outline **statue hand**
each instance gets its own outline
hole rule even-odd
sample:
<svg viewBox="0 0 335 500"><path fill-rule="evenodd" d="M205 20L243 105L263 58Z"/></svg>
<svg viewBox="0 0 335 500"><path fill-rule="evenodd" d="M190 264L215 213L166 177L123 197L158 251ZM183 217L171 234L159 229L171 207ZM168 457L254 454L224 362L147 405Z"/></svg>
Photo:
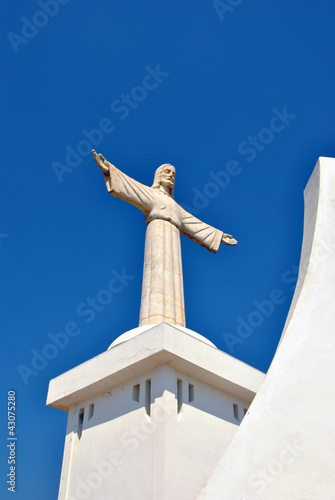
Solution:
<svg viewBox="0 0 335 500"><path fill-rule="evenodd" d="M228 245L237 245L237 240L232 237L232 235L224 233L223 234L221 242Z"/></svg>
<svg viewBox="0 0 335 500"><path fill-rule="evenodd" d="M110 163L106 160L102 154L97 154L95 150L93 148L92 152L96 163L105 175L108 175L109 173L109 167Z"/></svg>

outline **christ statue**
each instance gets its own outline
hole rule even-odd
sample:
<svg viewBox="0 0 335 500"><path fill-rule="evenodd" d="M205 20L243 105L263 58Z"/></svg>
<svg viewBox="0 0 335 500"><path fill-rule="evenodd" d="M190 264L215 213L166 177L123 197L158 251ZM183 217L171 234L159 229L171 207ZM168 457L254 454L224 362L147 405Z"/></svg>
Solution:
<svg viewBox="0 0 335 500"><path fill-rule="evenodd" d="M221 243L229 245L236 245L237 241L231 236L201 221L186 211L174 201L175 168L169 164L163 164L156 170L153 185L149 187L131 178L119 170L105 159L102 154L98 154L93 150L94 159L103 173L108 192L114 196L128 202L138 208L143 212L147 226L145 244L143 278L139 326L154 324L164 322L185 327L185 317L183 283L180 238L180 233L204 247L210 251L216 253Z"/></svg>

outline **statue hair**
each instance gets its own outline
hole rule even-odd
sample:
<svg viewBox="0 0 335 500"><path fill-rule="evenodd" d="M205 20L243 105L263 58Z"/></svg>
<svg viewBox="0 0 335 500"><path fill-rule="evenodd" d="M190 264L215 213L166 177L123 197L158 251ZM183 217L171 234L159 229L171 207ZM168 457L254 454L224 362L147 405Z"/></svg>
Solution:
<svg viewBox="0 0 335 500"><path fill-rule="evenodd" d="M162 165L158 167L155 173L154 177L154 181L151 187L155 189L159 189L161 185L161 176L163 168L167 166L173 166L169 164L162 164ZM173 199L174 197L174 187L169 189L170 194Z"/></svg>

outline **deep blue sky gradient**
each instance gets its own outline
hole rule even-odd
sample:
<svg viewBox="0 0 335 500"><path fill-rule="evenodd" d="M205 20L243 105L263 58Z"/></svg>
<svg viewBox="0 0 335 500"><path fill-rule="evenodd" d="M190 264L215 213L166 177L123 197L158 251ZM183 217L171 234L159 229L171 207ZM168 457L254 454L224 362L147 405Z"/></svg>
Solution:
<svg viewBox="0 0 335 500"><path fill-rule="evenodd" d="M104 122L105 129L94 147L125 173L151 186L155 169L162 163L172 163L177 169L175 199L202 220L238 238L238 247L222 246L216 256L182 236L182 246L187 326L211 339L218 348L259 369L267 372L281 334L293 294L301 250L303 222L303 191L319 156L335 156L334 129L335 106L334 31L335 4L333 0L236 1L230 11L210 1L166 2L120 0L93 2L71 0L60 6L54 16L35 14L43 9L36 1L14 0L1 6L1 108L1 213L0 230L2 350L1 473L1 498L12 498L7 491L6 408L7 391L14 388L18 395L17 500L57 499L67 414L45 406L49 380L106 350L115 337L138 325L145 230L143 215L137 209L108 195L101 173L90 155L86 155L83 130L92 131ZM51 343L51 336L63 331L68 322L75 322L80 332L37 372L22 376L22 366L32 369L32 357ZM87 298L101 298L113 272L131 276L118 294L93 314L79 315L87 309ZM256 306L272 297L278 302L262 314ZM66 164L66 147L81 152ZM237 326L249 323L243 339L238 335ZM158 77L144 77L157 68L165 75ZM131 95L131 104L119 103L124 95ZM25 19L43 26L29 29ZM143 81L155 89L143 90ZM276 119L280 113L289 117Z"/></svg>

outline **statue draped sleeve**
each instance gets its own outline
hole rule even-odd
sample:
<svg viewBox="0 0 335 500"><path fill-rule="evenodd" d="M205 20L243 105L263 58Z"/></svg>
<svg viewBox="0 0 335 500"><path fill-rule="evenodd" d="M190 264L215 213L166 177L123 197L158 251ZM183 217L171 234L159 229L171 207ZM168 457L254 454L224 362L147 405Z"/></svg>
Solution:
<svg viewBox="0 0 335 500"><path fill-rule="evenodd" d="M150 187L144 185L128 176L119 170L115 166L111 165L109 167L109 174L104 174L107 189L109 193L116 197L126 201L138 208L146 215L150 212L153 202L154 196Z"/></svg>
<svg viewBox="0 0 335 500"><path fill-rule="evenodd" d="M221 241L223 234L223 232L201 221L189 213L183 210L181 217L181 223L180 232L185 236L214 253L218 251Z"/></svg>

